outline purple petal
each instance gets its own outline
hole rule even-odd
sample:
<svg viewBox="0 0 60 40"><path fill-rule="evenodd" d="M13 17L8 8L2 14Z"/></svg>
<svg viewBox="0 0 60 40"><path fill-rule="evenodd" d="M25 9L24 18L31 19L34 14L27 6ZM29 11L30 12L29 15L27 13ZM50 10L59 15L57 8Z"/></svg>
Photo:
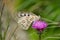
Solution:
<svg viewBox="0 0 60 40"><path fill-rule="evenodd" d="M36 29L41 30L45 29L48 25L46 22L39 20L37 20L33 22L32 27L32 28Z"/></svg>

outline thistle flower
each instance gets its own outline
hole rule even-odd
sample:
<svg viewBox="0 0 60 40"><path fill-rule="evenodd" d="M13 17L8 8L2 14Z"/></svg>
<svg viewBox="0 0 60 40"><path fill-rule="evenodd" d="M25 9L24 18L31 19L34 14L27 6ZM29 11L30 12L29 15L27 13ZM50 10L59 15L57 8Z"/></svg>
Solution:
<svg viewBox="0 0 60 40"><path fill-rule="evenodd" d="M33 28L39 31L43 31L48 25L46 22L39 20L37 20L32 23L32 28Z"/></svg>

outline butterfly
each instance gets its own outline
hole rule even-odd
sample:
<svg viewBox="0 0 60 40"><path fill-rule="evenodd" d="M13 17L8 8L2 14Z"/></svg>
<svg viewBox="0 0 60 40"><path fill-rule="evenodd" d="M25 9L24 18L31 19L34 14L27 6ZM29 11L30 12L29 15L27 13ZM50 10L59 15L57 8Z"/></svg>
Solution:
<svg viewBox="0 0 60 40"><path fill-rule="evenodd" d="M39 18L41 17L34 14L31 12L19 12L18 15L18 22L17 22L20 27L24 30L28 30L29 28L29 27L33 21L41 19Z"/></svg>

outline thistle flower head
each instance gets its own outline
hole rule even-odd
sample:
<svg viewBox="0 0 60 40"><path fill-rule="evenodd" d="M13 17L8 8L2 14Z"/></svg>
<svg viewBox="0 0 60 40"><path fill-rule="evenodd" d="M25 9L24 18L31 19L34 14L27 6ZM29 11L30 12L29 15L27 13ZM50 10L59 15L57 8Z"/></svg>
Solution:
<svg viewBox="0 0 60 40"><path fill-rule="evenodd" d="M38 20L34 21L32 24L32 28L37 29L35 30L41 31L45 29L48 25L46 22Z"/></svg>

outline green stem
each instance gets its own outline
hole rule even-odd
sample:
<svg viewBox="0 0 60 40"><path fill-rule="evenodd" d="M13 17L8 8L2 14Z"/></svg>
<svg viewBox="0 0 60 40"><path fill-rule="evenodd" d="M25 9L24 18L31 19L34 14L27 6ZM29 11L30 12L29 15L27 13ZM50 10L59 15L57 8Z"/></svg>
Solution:
<svg viewBox="0 0 60 40"><path fill-rule="evenodd" d="M41 32L39 35L39 40L41 40Z"/></svg>
<svg viewBox="0 0 60 40"><path fill-rule="evenodd" d="M39 39L40 40L42 40L41 37L42 32L38 31Z"/></svg>

